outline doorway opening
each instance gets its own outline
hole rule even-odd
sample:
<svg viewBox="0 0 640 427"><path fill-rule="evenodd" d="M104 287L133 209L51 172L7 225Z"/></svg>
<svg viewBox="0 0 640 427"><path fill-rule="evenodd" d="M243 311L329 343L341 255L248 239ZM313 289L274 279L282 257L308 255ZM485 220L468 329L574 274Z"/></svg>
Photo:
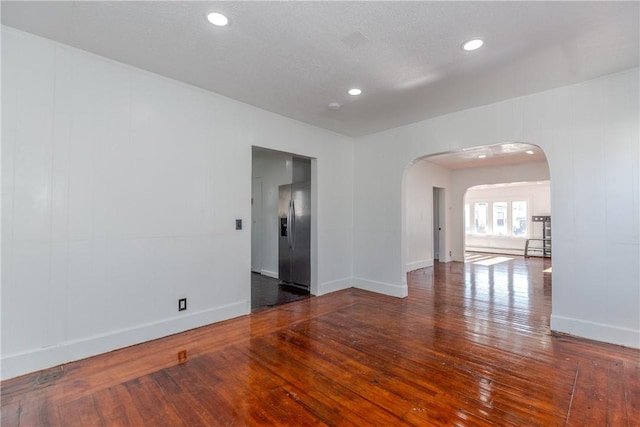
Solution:
<svg viewBox="0 0 640 427"><path fill-rule="evenodd" d="M251 310L256 311L309 297L312 289L312 255L315 242L314 228L315 224L313 200L313 159L291 153L276 151L258 147L252 147L251 270Z"/></svg>
<svg viewBox="0 0 640 427"><path fill-rule="evenodd" d="M445 209L446 205L445 200L445 188L433 187L433 249L433 257L434 261L438 261L441 259L446 260L445 254L446 248L446 242L443 237L446 235L446 213Z"/></svg>
<svg viewBox="0 0 640 427"><path fill-rule="evenodd" d="M475 226L475 217L466 212L475 208L464 202L468 189L478 186L514 187L525 182L538 189L528 188L530 196L536 198L536 207L533 209L533 200L514 195L511 199L500 196L490 204L483 205L484 200L478 200L478 220L479 234L493 230L487 249L487 253L503 248L513 247L514 251L502 253L524 255L526 241L536 239L539 225L533 216L549 219L551 213L549 165L542 149L532 144L515 142L483 146L417 158L407 166L403 181L403 229L402 260L405 274L420 269L431 270L430 274L442 270L446 262L466 262L466 251L479 249L476 243L468 241L468 231ZM537 190L546 187L546 203L537 203ZM544 235L540 239L548 239L550 235ZM528 210L522 201L528 201ZM544 273L549 274L552 269L546 269ZM438 269L432 268L435 264L440 265Z"/></svg>

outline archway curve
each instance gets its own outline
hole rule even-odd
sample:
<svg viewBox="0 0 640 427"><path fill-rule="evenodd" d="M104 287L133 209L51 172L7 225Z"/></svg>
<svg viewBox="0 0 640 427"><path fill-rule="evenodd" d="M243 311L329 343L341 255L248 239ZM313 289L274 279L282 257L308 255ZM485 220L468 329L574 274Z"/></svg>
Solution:
<svg viewBox="0 0 640 427"><path fill-rule="evenodd" d="M401 195L401 215L402 219L401 236L401 257L403 276L403 285L406 285L406 274L412 267L427 264L428 260L416 259L410 233L416 228L415 219L420 217L411 205L413 175L433 178L438 175L442 175L443 169L448 171L450 182L442 184L446 180L443 176L437 177L437 182L433 180L423 182L425 188L440 187L445 188L447 209L445 237L447 250L444 261L464 261L465 236L464 229L464 196L468 189L475 185L511 182L551 180L551 173L546 154L540 146L526 142L505 142L497 144L484 145L458 150L429 154L417 157L406 165L403 171ZM433 206L423 207L422 212L428 212ZM431 219L423 217L423 226ZM416 172L416 168L424 168L421 174ZM432 235L425 240L432 243ZM428 247L423 253L430 254ZM448 169L447 165L456 164ZM527 152L532 150L534 155Z"/></svg>

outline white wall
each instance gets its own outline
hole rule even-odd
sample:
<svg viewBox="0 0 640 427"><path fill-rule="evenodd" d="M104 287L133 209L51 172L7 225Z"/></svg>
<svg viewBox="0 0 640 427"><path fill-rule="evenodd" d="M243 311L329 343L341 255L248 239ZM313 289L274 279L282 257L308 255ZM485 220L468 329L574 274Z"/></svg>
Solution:
<svg viewBox="0 0 640 427"><path fill-rule="evenodd" d="M353 139L325 131L180 83L65 46L3 27L2 39L2 378L7 378L250 312L250 226L236 232L234 219L241 218L248 226L251 212L251 145L298 153L315 159L317 203L315 214L317 247L316 291L320 294L351 285L352 245ZM177 298L188 297L188 311L177 313Z"/></svg>
<svg viewBox="0 0 640 427"><path fill-rule="evenodd" d="M426 155L497 143L520 141L539 145L546 152L551 176L551 202L554 232L553 273L554 284L551 329L598 340L640 347L640 330L639 131L638 68L582 83L447 115L356 139L355 143L354 212L354 279L356 286L377 290L393 295L401 294L405 276L406 259L402 230L405 219L402 196L403 171L412 160Z"/></svg>
<svg viewBox="0 0 640 427"><path fill-rule="evenodd" d="M499 236L492 233L482 234L475 234L472 220L470 233L466 233L465 244L466 250L507 254L524 255L524 247L527 238L542 238L542 223L535 223L530 220L533 215L551 215L550 196L550 181L539 181L535 183L502 186L472 187L466 192L465 203L470 203L470 212L473 216L473 203L487 201L503 201L510 202L522 200L527 202L527 236L520 237L511 235ZM508 228L511 228L511 212L508 212L507 217ZM492 224L490 207L488 223Z"/></svg>
<svg viewBox="0 0 640 427"><path fill-rule="evenodd" d="M451 191L451 171L447 169L424 160L420 160L410 166L406 172L404 188L405 192L405 217L406 271L411 271L433 265L434 256L433 223L433 187L444 188L447 217L442 222L444 232L450 224L449 195ZM447 262L448 258L447 253L441 253L441 261Z"/></svg>
<svg viewBox="0 0 640 427"><path fill-rule="evenodd" d="M292 183L292 156L284 153L269 152L261 150L254 150L253 163L253 176L261 178L262 184L262 211L259 220L261 224L261 235L259 248L257 248L261 262L260 273L271 277L278 278L278 255L279 221L278 212L279 186Z"/></svg>

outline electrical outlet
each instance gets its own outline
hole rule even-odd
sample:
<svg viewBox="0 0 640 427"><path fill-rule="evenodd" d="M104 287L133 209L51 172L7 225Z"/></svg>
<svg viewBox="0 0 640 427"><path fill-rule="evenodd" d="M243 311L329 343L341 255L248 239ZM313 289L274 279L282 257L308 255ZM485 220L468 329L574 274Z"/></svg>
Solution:
<svg viewBox="0 0 640 427"><path fill-rule="evenodd" d="M187 309L187 299L185 298L180 298L178 302L178 309L179 311L183 311Z"/></svg>
<svg viewBox="0 0 640 427"><path fill-rule="evenodd" d="M186 362L187 360L187 351L186 349L178 352L178 363L181 364Z"/></svg>

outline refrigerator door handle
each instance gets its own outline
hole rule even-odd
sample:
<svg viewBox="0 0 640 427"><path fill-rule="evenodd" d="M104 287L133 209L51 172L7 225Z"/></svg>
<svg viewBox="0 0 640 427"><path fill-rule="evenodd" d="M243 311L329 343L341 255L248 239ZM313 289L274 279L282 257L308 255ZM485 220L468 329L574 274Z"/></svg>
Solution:
<svg viewBox="0 0 640 427"><path fill-rule="evenodd" d="M291 251L292 248L292 239L291 235L293 230L292 229L292 202L290 199L287 214L287 240L288 246Z"/></svg>
<svg viewBox="0 0 640 427"><path fill-rule="evenodd" d="M295 223L296 221L295 216L296 218L295 211L295 200L293 199L291 200L292 206L292 216L291 214L292 220L291 241L291 248L293 252L295 249Z"/></svg>

